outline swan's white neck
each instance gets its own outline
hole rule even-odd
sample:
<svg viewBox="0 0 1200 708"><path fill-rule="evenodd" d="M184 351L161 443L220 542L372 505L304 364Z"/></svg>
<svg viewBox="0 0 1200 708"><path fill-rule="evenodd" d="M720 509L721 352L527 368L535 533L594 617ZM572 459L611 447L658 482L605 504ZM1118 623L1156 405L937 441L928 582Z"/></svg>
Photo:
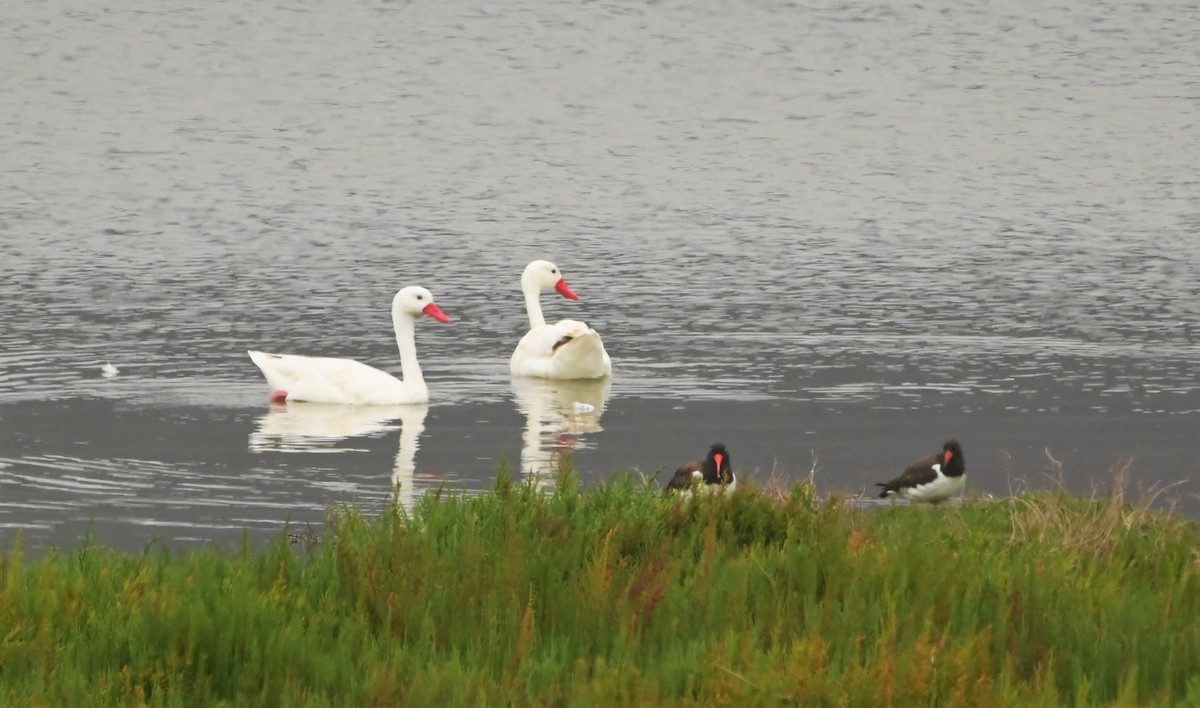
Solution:
<svg viewBox="0 0 1200 708"><path fill-rule="evenodd" d="M522 288L531 330L545 325L546 324L540 303L540 290L536 285L523 283Z"/></svg>
<svg viewBox="0 0 1200 708"><path fill-rule="evenodd" d="M417 358L414 335L415 325L415 318L399 308L394 308L392 315L402 372L402 383L407 387L411 386L415 387L424 385L422 373Z"/></svg>

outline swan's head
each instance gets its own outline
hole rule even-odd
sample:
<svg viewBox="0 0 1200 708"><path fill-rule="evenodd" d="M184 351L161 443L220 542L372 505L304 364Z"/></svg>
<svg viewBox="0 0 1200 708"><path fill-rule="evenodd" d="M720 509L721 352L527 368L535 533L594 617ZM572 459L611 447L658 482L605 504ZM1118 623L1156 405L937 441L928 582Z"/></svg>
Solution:
<svg viewBox="0 0 1200 708"><path fill-rule="evenodd" d="M413 317L424 314L440 322L449 322L451 318L442 311L435 303L432 294L425 288L418 286L409 286L399 291L395 296L393 302L393 311L407 314Z"/></svg>
<svg viewBox="0 0 1200 708"><path fill-rule="evenodd" d="M522 275L521 282L522 290L526 292L532 291L537 292L553 288L562 296L574 300L579 300L578 296L570 289L557 266L547 260L537 260L530 263L525 269Z"/></svg>

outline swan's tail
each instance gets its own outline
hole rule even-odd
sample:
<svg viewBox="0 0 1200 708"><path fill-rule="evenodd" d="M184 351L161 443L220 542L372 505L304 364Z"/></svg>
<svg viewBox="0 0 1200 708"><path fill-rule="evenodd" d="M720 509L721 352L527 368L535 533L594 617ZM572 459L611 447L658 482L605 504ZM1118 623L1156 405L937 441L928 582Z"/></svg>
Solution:
<svg viewBox="0 0 1200 708"><path fill-rule="evenodd" d="M271 390L270 401L275 402L285 402L288 398L288 387L284 379L272 364L283 360L283 356L251 350L246 351L254 364L259 368Z"/></svg>
<svg viewBox="0 0 1200 708"><path fill-rule="evenodd" d="M248 355L256 366L261 369L265 369L266 362L271 355L263 352L252 350L247 350Z"/></svg>

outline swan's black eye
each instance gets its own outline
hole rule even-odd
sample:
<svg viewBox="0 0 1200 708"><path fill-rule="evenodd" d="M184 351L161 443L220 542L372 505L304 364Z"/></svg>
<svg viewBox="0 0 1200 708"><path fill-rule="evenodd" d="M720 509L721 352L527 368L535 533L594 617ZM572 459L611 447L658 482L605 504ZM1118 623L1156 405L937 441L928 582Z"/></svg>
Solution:
<svg viewBox="0 0 1200 708"><path fill-rule="evenodd" d="M417 298L418 300L422 300L423 299L423 295L419 294L418 293Z"/></svg>
<svg viewBox="0 0 1200 708"><path fill-rule="evenodd" d="M551 269L551 273L553 274L557 274L557 270L555 269Z"/></svg>

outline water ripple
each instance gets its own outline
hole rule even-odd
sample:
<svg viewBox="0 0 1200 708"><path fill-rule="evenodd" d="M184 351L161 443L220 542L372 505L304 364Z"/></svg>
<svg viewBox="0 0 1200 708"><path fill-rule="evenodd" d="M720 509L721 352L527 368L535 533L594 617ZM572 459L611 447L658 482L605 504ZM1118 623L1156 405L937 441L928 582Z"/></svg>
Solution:
<svg viewBox="0 0 1200 708"><path fill-rule="evenodd" d="M503 13L484 3L311 3L300 13L269 4L167 0L152 13L125 5L65 13L53 3L7 3L0 12L0 60L11 75L0 120L0 230L0 455L0 485L36 510L61 504L75 515L142 504L154 513L122 515L153 524L162 510L202 509L174 526L236 527L230 506L257 529L295 509L311 520L331 498L385 499L394 476L424 490L448 479L480 488L499 451L524 450L521 402L508 377L507 358L527 325L517 281L530 259L555 259L581 300L544 296L547 317L582 319L602 332L616 368L600 431L548 412L534 464L568 442L615 464L656 455L675 426L689 438L716 428L771 449L798 427L861 452L865 432L836 420L874 421L876 438L968 424L990 445L1024 445L1051 430L1080 448L1173 450L1169 465L1199 476L1191 433L1200 403L1200 217L1194 47L1200 46L1200 7L1184 3L1029 4L1020 11L972 1L945 6L829 3L799 12L789 3L515 3ZM421 452L465 460L407 471L404 421L345 436L273 430L264 381L244 353L249 348L348 357L400 373L388 309L393 292L413 282L429 287L454 323L419 323L416 343L433 398Z"/></svg>

